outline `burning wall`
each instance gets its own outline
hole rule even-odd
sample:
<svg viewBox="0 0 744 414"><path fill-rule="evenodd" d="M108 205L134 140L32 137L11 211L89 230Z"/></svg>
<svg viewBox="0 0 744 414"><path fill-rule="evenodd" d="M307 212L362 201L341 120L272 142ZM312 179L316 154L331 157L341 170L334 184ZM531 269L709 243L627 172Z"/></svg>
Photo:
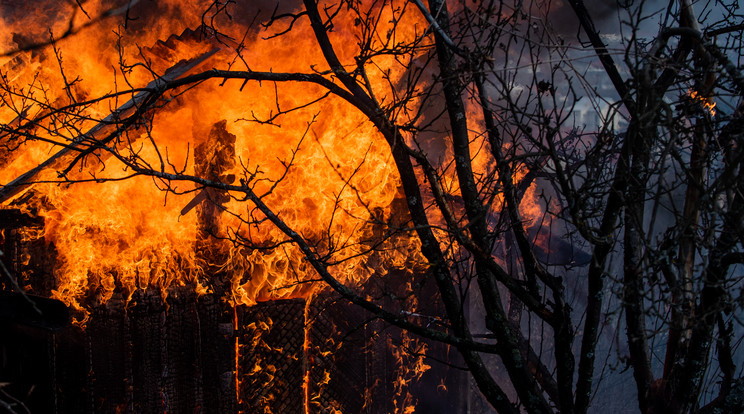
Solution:
<svg viewBox="0 0 744 414"><path fill-rule="evenodd" d="M41 303L43 314L41 321L25 319L15 313L1 323L0 351L6 356L0 364L0 378L10 383L3 388L34 412L67 413L139 413L143 412L346 413L413 412L421 398L424 412L458 412L460 375L426 365L423 354L448 359L449 349L439 344L426 344L384 324L334 295L320 292L309 299L283 299L249 305L232 305L214 293L200 294L190 286L170 288L165 298L158 289L138 289L127 299L118 291L106 303L91 307L84 327L71 325L57 314L63 305ZM43 257L43 247L26 242L17 243L20 255L30 254L30 261L15 267L23 274L38 267L37 261ZM48 280L48 274L36 273L23 282L27 291L38 281ZM0 215L0 223L13 223L6 209ZM18 257L6 257L10 263L19 263ZM5 297L0 297L0 304L6 304Z"/></svg>

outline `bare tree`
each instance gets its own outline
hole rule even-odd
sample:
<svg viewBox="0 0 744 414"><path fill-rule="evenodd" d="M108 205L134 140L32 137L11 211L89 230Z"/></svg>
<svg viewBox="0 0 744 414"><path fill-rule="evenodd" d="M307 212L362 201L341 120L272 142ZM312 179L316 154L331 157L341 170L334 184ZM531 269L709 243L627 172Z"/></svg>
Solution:
<svg viewBox="0 0 744 414"><path fill-rule="evenodd" d="M141 49L135 58L127 52L130 28L117 30L116 88L92 95L65 69L64 42L50 41L47 65L55 64L64 86L59 96L35 79L21 86L3 72L3 111L15 116L2 121L3 163L36 141L50 143L57 153L0 189L0 201L18 203L19 192L36 183L116 182L145 176L170 197L199 193L192 205L205 201L223 220L204 226L205 236L221 239L225 263L249 265L253 252L295 251L286 265L299 275L278 289L300 289L320 283L387 323L456 348L482 395L500 413L587 413L603 381L617 374L609 363L625 364L633 373L638 408L644 412L732 412L744 409L744 383L740 368L742 264L743 193L741 33L741 15L736 2L627 2L600 20L613 33L603 33L582 0L571 0L565 5L542 2L344 1L303 3L262 13L241 11L231 2L215 2L201 13L200 35L211 39L208 46L166 72ZM253 110L250 100L227 102L224 107L246 116L201 128L224 145L218 157L234 159L232 121L276 130L300 119L305 123L293 145L281 151L279 172L267 173L261 167L276 160L239 159L239 163L214 162L219 168L194 167L171 155L177 144L163 139L158 124L188 101L225 89L244 90L255 98L270 96L274 106ZM302 229L274 196L302 166L300 159L310 145L320 149L333 181L331 209L322 209L315 230ZM370 280L384 279L382 270L368 271L376 260L391 268L407 268L436 287L437 296L384 301L393 291L372 289L373 283L354 283L353 272L365 273ZM340 158L324 150L347 146L342 137L324 142L316 131L348 113L360 114L375 130L361 156ZM262 42L288 41L288 51L308 37L314 46L298 68L281 71L255 59ZM394 172L398 196L386 206L378 206L361 177L375 156ZM414 303L436 300L445 314L424 316ZM380 255L403 247L406 263L385 264ZM351 232L335 226L342 217L354 219ZM221 57L206 71L201 65L216 53ZM230 290L216 281L203 281L215 290ZM180 144L199 154L198 143ZM101 108L119 108L104 117ZM304 208L318 208L310 198Z"/></svg>

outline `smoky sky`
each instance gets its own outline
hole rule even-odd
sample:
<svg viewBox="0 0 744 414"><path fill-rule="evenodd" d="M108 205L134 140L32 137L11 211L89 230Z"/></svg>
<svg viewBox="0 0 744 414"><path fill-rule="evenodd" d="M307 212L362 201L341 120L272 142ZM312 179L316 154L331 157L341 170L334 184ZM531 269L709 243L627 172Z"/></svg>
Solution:
<svg viewBox="0 0 744 414"><path fill-rule="evenodd" d="M303 3L299 0L261 0L239 1L232 3L225 9L218 11L213 7L209 9L210 1L178 0L102 0L100 10L122 9L122 13L104 20L100 24L123 29L124 35L137 35L164 27L175 27L174 22L181 25L181 30L188 28L195 29L203 22L214 25L235 35L249 27L256 32L261 28L259 23L266 22L274 12L278 15L295 12ZM65 29L72 13L72 4L55 0L0 0L0 16L6 25L20 28L13 31L13 41L20 46L26 43L34 43L48 40L50 27L57 27L56 31ZM96 8L83 0L76 11L78 23L85 20L83 10L92 19L97 18Z"/></svg>
<svg viewBox="0 0 744 414"><path fill-rule="evenodd" d="M111 23L116 26L125 27L127 32L135 35L144 31L148 31L170 22L177 21L183 24L183 28L195 28L202 23L202 16L206 22L219 24L228 31L232 28L237 31L232 35L238 35L237 28L250 27L256 31L260 29L259 23L267 21L273 13L280 14L291 13L302 7L301 0L261 0L239 1L230 4L226 10L216 13L214 8L206 10L210 3L201 1L155 0L139 0L125 13L112 19ZM47 40L49 26L69 18L69 5L62 6L58 0L38 0L31 2L24 0L1 0L0 11L6 23L17 23L30 19L32 24L23 24L23 33L18 33L18 38L33 41ZM631 9L643 3L644 10L661 9L665 7L667 2L662 0L597 0L584 2L599 31L604 34L615 34L619 32L619 21L625 7ZM568 39L576 37L579 25L574 12L567 0L552 0L547 15L550 24L559 34ZM126 6L131 0L103 0L104 8L115 8ZM86 9L86 2L81 3Z"/></svg>
<svg viewBox="0 0 744 414"><path fill-rule="evenodd" d="M666 7L667 1L663 0L595 0L593 1L585 1L584 3L597 28L601 34L618 34L620 30L620 20L626 16L628 12L642 6L646 14L654 10L658 10ZM578 32L579 22L573 9L566 0L554 0L547 17L553 29L562 35L568 37L572 36L575 37Z"/></svg>

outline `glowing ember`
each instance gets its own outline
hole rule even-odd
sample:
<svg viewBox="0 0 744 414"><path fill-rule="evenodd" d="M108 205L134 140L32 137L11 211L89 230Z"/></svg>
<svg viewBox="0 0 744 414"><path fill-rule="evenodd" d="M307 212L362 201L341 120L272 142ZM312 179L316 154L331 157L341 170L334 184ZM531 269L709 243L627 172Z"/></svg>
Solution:
<svg viewBox="0 0 744 414"><path fill-rule="evenodd" d="M691 89L688 92L689 98L694 102L700 105L712 116L716 116L715 106L716 108L716 102L712 101L712 99L701 95L696 91Z"/></svg>

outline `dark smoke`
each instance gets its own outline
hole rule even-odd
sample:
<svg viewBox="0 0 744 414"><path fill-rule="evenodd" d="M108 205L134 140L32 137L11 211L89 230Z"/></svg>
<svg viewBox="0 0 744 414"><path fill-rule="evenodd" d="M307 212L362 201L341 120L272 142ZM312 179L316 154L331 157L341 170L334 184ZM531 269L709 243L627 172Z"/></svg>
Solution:
<svg viewBox="0 0 744 414"><path fill-rule="evenodd" d="M620 34L620 22L631 12L636 11L638 7L643 7L645 16L650 12L666 8L667 2L662 0L597 0L593 1L583 1L600 34ZM552 2L547 18L553 29L563 36L575 38L578 32L579 24L576 14L567 0L557 0Z"/></svg>
<svg viewBox="0 0 744 414"><path fill-rule="evenodd" d="M279 15L293 12L301 6L301 2L297 0L284 1L280 0L261 0L232 2L225 8L218 8L215 1L210 8L210 2L202 2L198 4L191 2L148 0L142 0L132 8L126 16L119 23L125 25L128 32L135 34L145 31L171 21L177 21L181 23L183 29L195 29L203 23L217 29L222 33L240 39L246 30L254 32L261 30L260 24L269 20L273 14ZM168 22L161 20L166 18Z"/></svg>

